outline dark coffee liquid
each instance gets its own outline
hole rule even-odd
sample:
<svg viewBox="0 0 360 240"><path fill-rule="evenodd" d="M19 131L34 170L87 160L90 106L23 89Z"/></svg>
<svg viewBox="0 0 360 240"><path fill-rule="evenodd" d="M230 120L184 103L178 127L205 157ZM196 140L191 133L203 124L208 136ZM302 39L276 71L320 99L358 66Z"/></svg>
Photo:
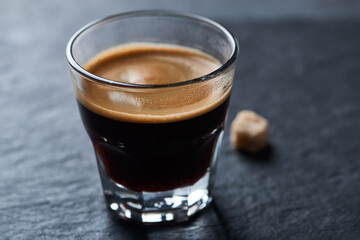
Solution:
<svg viewBox="0 0 360 240"><path fill-rule="evenodd" d="M190 95L188 88L178 89L161 89L151 93L141 95L145 100L139 100L137 93L108 87L91 81L83 80L77 93L80 112L86 129L92 141L99 158L108 176L114 181L132 190L139 191L165 191L194 184L205 174L211 164L218 139L223 129L228 106L229 90L224 93L222 87L217 87L216 82L200 84L200 86L192 86ZM221 64L212 57L194 50L184 48L154 45L129 46L118 48L99 54L84 67L90 72L102 77L117 81L141 84L165 84L192 79L214 71ZM162 98L164 94L168 94L166 98Z"/></svg>
<svg viewBox="0 0 360 240"><path fill-rule="evenodd" d="M149 124L125 122L111 119L95 113L85 107L79 102L79 109L86 129L92 141L97 152L102 160L103 165L109 177L116 182L130 189L138 191L161 191L168 190L193 184L201 178L206 172L210 165L215 147L215 143L224 127L224 120L226 115L229 100L227 99L220 105L206 114L182 121L176 122L157 124Z"/></svg>

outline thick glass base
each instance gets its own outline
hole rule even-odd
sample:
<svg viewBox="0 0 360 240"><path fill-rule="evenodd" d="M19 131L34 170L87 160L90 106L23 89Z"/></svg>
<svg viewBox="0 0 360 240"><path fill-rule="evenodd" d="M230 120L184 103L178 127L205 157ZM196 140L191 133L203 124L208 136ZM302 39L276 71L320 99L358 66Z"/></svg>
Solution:
<svg viewBox="0 0 360 240"><path fill-rule="evenodd" d="M104 188L104 194L107 206L110 212L125 220L140 222L147 224L165 222L181 222L189 220L189 218L204 208L210 203L212 199L209 193L208 185L209 181L209 173L206 173L204 177L199 180L194 186L179 188L174 190L157 192L137 192L129 190L118 184L115 184L116 190L110 187L106 184ZM104 182L109 180L103 179Z"/></svg>

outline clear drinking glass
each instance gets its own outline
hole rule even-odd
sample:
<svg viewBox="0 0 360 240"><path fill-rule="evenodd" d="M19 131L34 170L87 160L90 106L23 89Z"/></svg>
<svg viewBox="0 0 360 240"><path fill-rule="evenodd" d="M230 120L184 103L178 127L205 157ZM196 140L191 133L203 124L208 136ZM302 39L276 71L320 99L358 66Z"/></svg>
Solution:
<svg viewBox="0 0 360 240"><path fill-rule="evenodd" d="M109 211L122 219L145 223L174 222L185 221L205 207L211 202L215 170L220 148L234 74L238 50L236 39L224 27L213 21L197 15L166 11L139 11L115 15L90 23L76 32L67 45L66 52L78 105L84 125L94 147L106 202ZM134 43L156 43L177 45L196 49L208 54L220 61L221 66L214 71L198 78L176 83L159 85L144 85L119 82L97 76L85 70L84 65L98 53L121 44ZM113 119L102 115L103 107L109 112L127 114L138 121ZM93 98L88 86L96 86L98 96L102 97ZM142 116L151 116L153 123L141 122Z"/></svg>

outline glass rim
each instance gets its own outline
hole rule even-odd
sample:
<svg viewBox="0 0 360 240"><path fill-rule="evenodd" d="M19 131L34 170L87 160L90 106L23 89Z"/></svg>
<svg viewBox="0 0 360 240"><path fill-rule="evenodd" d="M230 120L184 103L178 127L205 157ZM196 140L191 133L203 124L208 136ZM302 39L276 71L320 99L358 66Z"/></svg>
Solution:
<svg viewBox="0 0 360 240"><path fill-rule="evenodd" d="M86 78L103 84L122 87L141 88L162 88L183 86L209 80L218 76L231 66L236 61L239 50L238 43L233 34L220 24L210 19L195 14L166 10L142 10L138 11L134 11L116 14L91 22L78 30L69 40L66 47L66 55L68 63L72 68L81 75ZM73 55L73 46L75 42L83 33L96 27L115 21L119 20L140 17L144 16L161 16L174 17L193 20L207 24L221 31L227 38L232 46L232 51L231 55L220 67L209 73L199 77L184 81L166 84L138 84L115 81L110 79L104 78L91 73L82 67L75 59Z"/></svg>

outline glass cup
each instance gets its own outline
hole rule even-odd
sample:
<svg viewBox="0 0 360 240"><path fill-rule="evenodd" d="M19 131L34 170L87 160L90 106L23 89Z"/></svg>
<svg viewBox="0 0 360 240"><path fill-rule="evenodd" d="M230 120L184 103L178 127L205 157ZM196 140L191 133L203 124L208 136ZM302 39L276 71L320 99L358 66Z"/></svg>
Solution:
<svg viewBox="0 0 360 240"><path fill-rule="evenodd" d="M237 42L233 35L218 23L200 16L170 11L138 11L115 15L90 23L76 32L67 45L66 52L81 118L94 147L106 203L109 211L122 219L140 222L147 224L172 221L177 222L185 221L211 203L216 164L218 160L238 52ZM87 71L83 66L96 55L105 50L126 43L156 43L176 45L196 49L208 54L219 60L221 66L214 71L198 78L176 83L155 85L147 85L119 82L97 76ZM104 114L104 109L115 114L119 113L132 117L124 120L115 119ZM143 116L150 116L153 122L142 122Z"/></svg>

